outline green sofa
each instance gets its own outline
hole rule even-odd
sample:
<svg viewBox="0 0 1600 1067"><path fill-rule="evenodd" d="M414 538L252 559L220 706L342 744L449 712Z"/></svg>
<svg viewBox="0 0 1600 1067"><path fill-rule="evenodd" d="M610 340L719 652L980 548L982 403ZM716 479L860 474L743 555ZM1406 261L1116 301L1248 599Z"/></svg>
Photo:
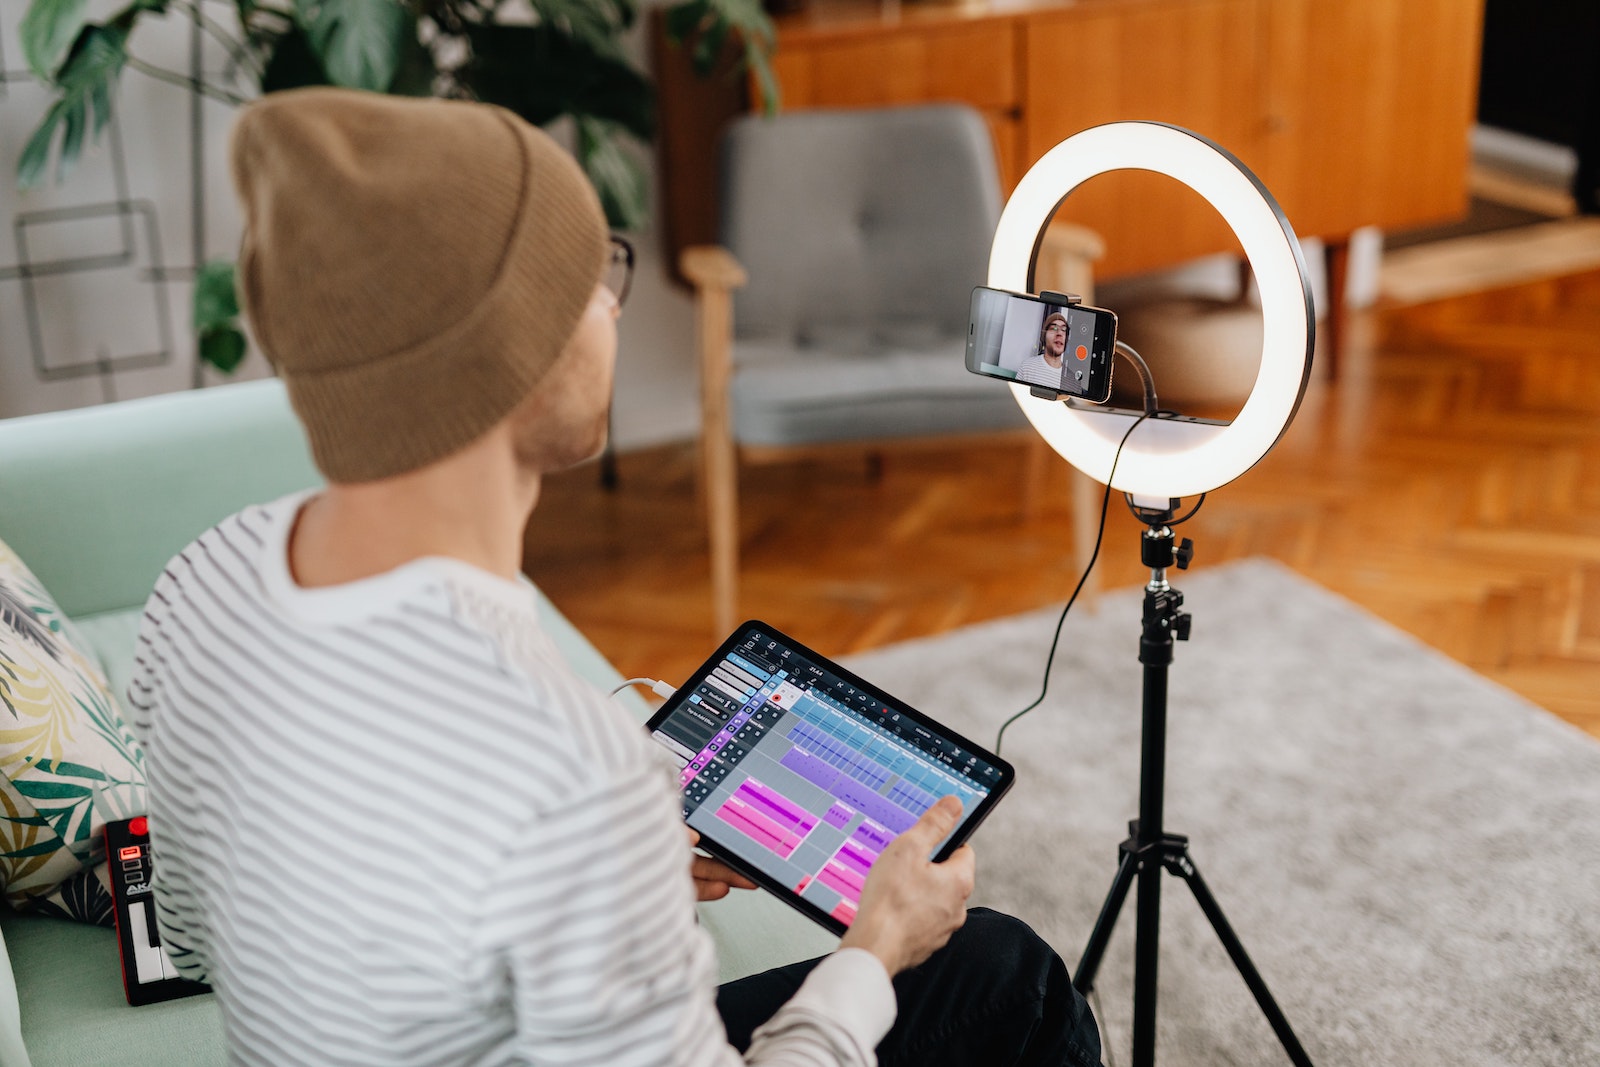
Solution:
<svg viewBox="0 0 1600 1067"><path fill-rule="evenodd" d="M120 697L129 676L139 614L153 583L168 559L204 529L234 511L319 482L280 382L264 380L86 409L0 421L0 537L26 562L93 647ZM114 934L107 929L27 915L3 914L0 925L0 1067L182 1067L225 1062L219 1015L211 995L131 1009L124 1000ZM722 980L829 951L836 940L764 894L742 893L702 908L700 919L718 941ZM548 629L582 672L607 689L622 679L600 654L541 596ZM628 705L642 718L648 708L631 693Z"/></svg>

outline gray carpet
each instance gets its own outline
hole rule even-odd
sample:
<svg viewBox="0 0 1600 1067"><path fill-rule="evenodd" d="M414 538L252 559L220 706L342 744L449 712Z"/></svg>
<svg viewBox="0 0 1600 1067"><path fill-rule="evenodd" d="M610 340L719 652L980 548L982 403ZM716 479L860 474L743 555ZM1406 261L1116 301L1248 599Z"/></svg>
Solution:
<svg viewBox="0 0 1600 1067"><path fill-rule="evenodd" d="M1195 860L1317 1065L1600 1065L1600 744L1275 563L1249 561L1176 575L1196 622L1171 671L1167 829L1190 835ZM1131 589L1103 597L1094 613L1069 619L1046 704L1008 731L1004 754L1019 766L1019 784L974 839L981 871L975 901L1023 916L1075 966L1113 873L1118 843L1137 807L1141 674L1136 658L1140 594ZM860 656L851 663L861 675L992 746L998 722L1036 695L1054 612L998 621ZM1272 1064L1287 1061L1184 884L1168 876L1164 884L1158 1061L1164 1065ZM1131 894L1098 981L1103 1027L1115 1063L1128 1065L1134 902Z"/></svg>

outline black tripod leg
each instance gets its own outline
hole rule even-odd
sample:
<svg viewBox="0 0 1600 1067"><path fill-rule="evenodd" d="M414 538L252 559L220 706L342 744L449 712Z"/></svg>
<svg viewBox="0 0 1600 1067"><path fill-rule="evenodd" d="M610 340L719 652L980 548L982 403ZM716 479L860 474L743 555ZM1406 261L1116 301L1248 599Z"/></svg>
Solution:
<svg viewBox="0 0 1600 1067"><path fill-rule="evenodd" d="M1112 885L1079 963L1072 983L1081 995L1087 995L1093 987L1096 975L1120 911L1138 870L1138 865L1134 852L1125 849Z"/></svg>
<svg viewBox="0 0 1600 1067"><path fill-rule="evenodd" d="M1311 1061L1294 1034L1288 1022L1219 906L1191 858L1186 853L1171 869L1187 882L1202 909L1270 1024L1291 1061L1297 1067L1312 1067Z"/></svg>

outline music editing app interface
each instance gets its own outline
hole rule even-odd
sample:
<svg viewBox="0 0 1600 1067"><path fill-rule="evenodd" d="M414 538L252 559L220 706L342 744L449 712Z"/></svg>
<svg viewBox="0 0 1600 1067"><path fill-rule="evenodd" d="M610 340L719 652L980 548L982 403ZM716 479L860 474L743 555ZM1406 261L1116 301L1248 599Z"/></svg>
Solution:
<svg viewBox="0 0 1600 1067"><path fill-rule="evenodd" d="M751 631L653 735L681 760L680 784L686 821L704 834L720 823L716 838L754 866L795 889L805 899L848 926L856 913L865 877L882 849L944 795L956 795L969 815L1000 778L991 765L756 631Z"/></svg>

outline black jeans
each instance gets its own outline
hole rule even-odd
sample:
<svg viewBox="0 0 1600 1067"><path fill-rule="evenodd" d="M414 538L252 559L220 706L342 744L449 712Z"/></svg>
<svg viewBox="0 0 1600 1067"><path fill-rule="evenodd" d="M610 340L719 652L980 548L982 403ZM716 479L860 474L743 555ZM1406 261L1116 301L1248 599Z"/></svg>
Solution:
<svg viewBox="0 0 1600 1067"><path fill-rule="evenodd" d="M1098 1029L1088 1005L1073 987L1061 958L1021 920L985 909L973 909L948 945L923 964L893 979L899 1009L896 1022L878 1049L880 1064L888 1067L1099 1067L1101 1046ZM748 1049L753 1032L789 999L818 961L810 960L758 974L719 987L718 1004L731 1043L742 1052Z"/></svg>

